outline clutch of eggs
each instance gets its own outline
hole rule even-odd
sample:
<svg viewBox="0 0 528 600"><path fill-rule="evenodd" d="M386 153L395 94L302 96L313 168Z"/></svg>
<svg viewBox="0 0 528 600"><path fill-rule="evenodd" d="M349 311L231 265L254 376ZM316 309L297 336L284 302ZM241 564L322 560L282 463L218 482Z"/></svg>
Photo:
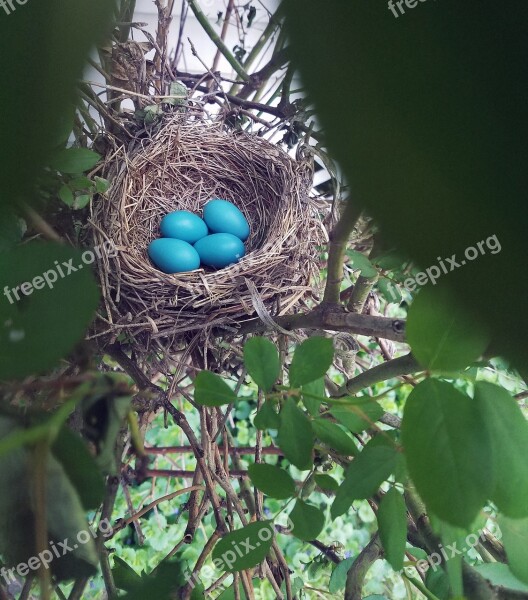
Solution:
<svg viewBox="0 0 528 600"><path fill-rule="evenodd" d="M160 225L162 237L151 242L148 249L149 256L154 265L163 272L170 274L186 272L198 269L201 265L221 269L237 262L245 255L244 241L249 237L250 227L243 213L231 202L216 198L206 203L203 212L203 219L189 211L181 210L172 212L164 216Z"/></svg>

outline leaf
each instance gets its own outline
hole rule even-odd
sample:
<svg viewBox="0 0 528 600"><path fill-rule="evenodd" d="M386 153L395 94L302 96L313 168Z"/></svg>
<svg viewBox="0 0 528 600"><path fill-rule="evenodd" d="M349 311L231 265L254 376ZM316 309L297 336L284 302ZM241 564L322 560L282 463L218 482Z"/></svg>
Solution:
<svg viewBox="0 0 528 600"><path fill-rule="evenodd" d="M221 377L209 371L204 370L199 373L195 380L195 401L199 404L205 406L221 406L227 404L234 403L237 399L234 392L225 382Z"/></svg>
<svg viewBox="0 0 528 600"><path fill-rule="evenodd" d="M339 484L334 478L329 475L325 474L315 473L315 481L317 485L322 489L326 491L335 491L339 488Z"/></svg>
<svg viewBox="0 0 528 600"><path fill-rule="evenodd" d="M258 386L266 392L271 391L280 373L280 364L279 355L275 345L268 340L262 337L254 337L247 341L244 347L244 364L249 374Z"/></svg>
<svg viewBox="0 0 528 600"><path fill-rule="evenodd" d="M381 435L379 435L368 442L358 456L352 460L346 472L345 479L339 488L331 508L331 514L334 519L343 514L350 508L353 500L369 498L375 494L383 481L387 479L396 467L398 460L398 453L395 446Z"/></svg>
<svg viewBox="0 0 528 600"><path fill-rule="evenodd" d="M524 583L514 576L507 564L498 563L485 563L472 566L476 571L495 586L500 586L511 590L528 593L528 585Z"/></svg>
<svg viewBox="0 0 528 600"><path fill-rule="evenodd" d="M110 182L106 179L96 176L95 175L94 180L96 187L96 192L100 194L103 194L107 192L110 186Z"/></svg>
<svg viewBox="0 0 528 600"><path fill-rule="evenodd" d="M326 394L325 379L322 377L314 381L306 384L302 386L302 398L305 406L310 415L315 416L319 416L321 403L324 401Z"/></svg>
<svg viewBox="0 0 528 600"><path fill-rule="evenodd" d="M324 418L317 418L312 421L312 426L314 430L316 437L333 449L346 456L354 456L358 454L358 450L354 441L347 433L336 424Z"/></svg>
<svg viewBox="0 0 528 600"><path fill-rule="evenodd" d="M68 206L72 207L75 200L75 197L71 189L68 185L63 185L59 190L58 194L60 199Z"/></svg>
<svg viewBox="0 0 528 600"><path fill-rule="evenodd" d="M400 304L402 300L402 296L398 286L390 279L385 277L381 277L377 282L377 286L380 293L387 302L392 303Z"/></svg>
<svg viewBox="0 0 528 600"><path fill-rule="evenodd" d="M431 370L454 371L465 367L480 357L485 350L489 342L489 336L477 320L461 306L454 302L451 295L442 288L435 288L429 286L421 290L411 306L408 316L406 327L407 340L411 346L413 354L423 367Z"/></svg>
<svg viewBox="0 0 528 600"><path fill-rule="evenodd" d="M434 568L429 568L426 573L425 578L425 582L427 589L431 592L440 600L449 600L450 596L450 585L448 577L443 569L436 567Z"/></svg>
<svg viewBox="0 0 528 600"><path fill-rule="evenodd" d="M301 500L297 500L293 509L290 513L289 518L293 524L292 531L293 535L305 541L310 541L316 539L323 529L325 521L325 514L318 508L310 505Z"/></svg>
<svg viewBox="0 0 528 600"><path fill-rule="evenodd" d="M232 586L226 589L218 596L216 600L236 600L234 584ZM239 582L239 596L240 600L248 600L246 595L243 587L242 582Z"/></svg>
<svg viewBox="0 0 528 600"><path fill-rule="evenodd" d="M302 410L300 410L292 399L288 398L285 403L280 414L280 425L278 431L278 442L279 446L288 460L300 470L306 470L310 469L313 463L312 453L314 440L314 433L310 422Z"/></svg>
<svg viewBox="0 0 528 600"><path fill-rule="evenodd" d="M486 426L479 413L477 402L457 390L449 383L432 379L426 379L413 389L407 400L402 423L402 439L409 473L428 508L446 522L464 528L469 527L493 490L492 456L489 437ZM431 445L434 439L434 452Z"/></svg>
<svg viewBox="0 0 528 600"><path fill-rule="evenodd" d="M519 518L528 516L528 463L525 456L525 452L528 447L528 424L521 410L515 400L503 389L490 383L480 381L475 384L475 400L479 412L488 432L492 457L495 488L490 497L502 513L513 518Z"/></svg>
<svg viewBox="0 0 528 600"><path fill-rule="evenodd" d="M133 589L141 584L141 576L137 574L135 570L116 554L113 555L114 567L112 570L112 574L117 588L127 591Z"/></svg>
<svg viewBox="0 0 528 600"><path fill-rule="evenodd" d="M378 403L367 397L361 397L359 398L345 398L350 403L347 405L341 405L334 407L330 410L331 415L333 416L353 433L359 433L366 429L371 427L382 416L384 411Z"/></svg>
<svg viewBox="0 0 528 600"><path fill-rule="evenodd" d="M80 210L84 208L88 205L92 198L92 195L86 194L80 194L82 195L77 195L75 198L74 203L72 208L75 210Z"/></svg>
<svg viewBox="0 0 528 600"><path fill-rule="evenodd" d="M248 472L252 482L257 488L269 496L278 499L285 499L295 495L295 483L291 476L285 470L273 465L263 464L251 464L248 469Z"/></svg>
<svg viewBox="0 0 528 600"><path fill-rule="evenodd" d="M22 238L27 228L25 221L20 218L15 213L4 211L2 220L0 218L0 253L5 253L15 247Z"/></svg>
<svg viewBox="0 0 528 600"><path fill-rule="evenodd" d="M52 169L63 173L72 174L82 173L91 169L99 162L101 156L95 152L85 148L66 148L58 151L50 158L49 165Z"/></svg>
<svg viewBox="0 0 528 600"><path fill-rule="evenodd" d="M254 419L254 425L257 429L261 430L272 429L278 429L280 425L280 416L275 411L274 406L272 401L266 400L256 415Z"/></svg>
<svg viewBox="0 0 528 600"><path fill-rule="evenodd" d="M150 597L160 600L170 600L175 597L175 593L183 587L186 582L182 564L179 560L178 562L163 562L158 565L152 573L144 575L133 583L132 578L128 578L128 584L127 594L121 597L127 600L143 600Z"/></svg>
<svg viewBox="0 0 528 600"><path fill-rule="evenodd" d="M498 524L502 533L502 539L507 555L509 568L515 577L525 584L528 584L528 518L520 519L513 519L500 515L498 516Z"/></svg>
<svg viewBox="0 0 528 600"><path fill-rule="evenodd" d="M378 273L376 269L372 264L370 260L363 254L359 252L354 250L349 249L345 252L351 260L352 268L356 270L360 270L361 275L366 278L374 278Z"/></svg>
<svg viewBox="0 0 528 600"><path fill-rule="evenodd" d="M513 0L499 16L497 2L470 3L457 1L402 3L392 11L386 2L348 2L329 0L321 12L319 3L302 0L285 0L282 5L293 67L298 69L324 135L324 143L340 166L346 180L353 182L353 201L368 212L380 227L382 238L391 240L402 254L411 258L455 289L467 306L493 328L493 339L498 341L500 349L523 365L527 356L528 320L517 317L524 312L528 290L528 277L518 281L518 259L525 251L525 230L528 208L525 198L525 139L518 128L525 123L524 96L528 42L523 26L528 18L528 5L522 0ZM339 94L329 93L327 82L339 80ZM310 33L317 22L316 40ZM508 198L508 211L503 210L504 198ZM457 267L448 261L453 254Z"/></svg>
<svg viewBox="0 0 528 600"><path fill-rule="evenodd" d="M36 242L18 247L7 254L0 254L0 287L5 297L0 304L0 379L19 379L31 374L40 373L55 366L58 360L67 354L81 338L94 315L98 304L99 294L91 270L83 262L80 250L57 244ZM76 271L69 273L71 267Z"/></svg>
<svg viewBox="0 0 528 600"><path fill-rule="evenodd" d="M96 509L101 505L104 497L105 487L102 475L84 442L68 428L63 427L55 441L52 448L53 455L61 465L78 494L85 510Z"/></svg>
<svg viewBox="0 0 528 600"><path fill-rule="evenodd" d="M332 572L329 583L329 592L332 594L336 594L345 588L347 576L349 570L355 561L355 557L350 557L343 560L338 564L335 567Z"/></svg>
<svg viewBox="0 0 528 600"><path fill-rule="evenodd" d="M395 488L391 488L383 497L380 503L377 515L380 539L385 551L385 557L391 566L396 571L400 571L403 567L403 563L407 538L407 527L406 506L403 497Z"/></svg>
<svg viewBox="0 0 528 600"><path fill-rule="evenodd" d="M79 497L59 462L49 452L44 473L46 498L46 515L49 539L55 543L69 541L71 550L56 557L51 553L46 559L54 575L60 580L87 577L95 574L98 560L93 537L89 529ZM0 458L0 476L2 483L0 490L0 551L9 564L27 563L30 558L37 555L35 544L33 488L33 464L30 451L25 448L18 448ZM2 417L0 421L0 438L21 430L14 420Z"/></svg>
<svg viewBox="0 0 528 600"><path fill-rule="evenodd" d="M30 6L18 7L16 14L0 21L0 71L9 85L0 90L0 104L2 111L0 118L0 137L2 144L0 151L0 186L1 204L6 207L18 204L21 199L32 203L39 198L34 192L35 178L47 161L47 156L60 139L66 139L71 122L74 93L90 50L111 33L114 5L106 0L73 0L66 5L60 0L47 0ZM29 90L38 90L38 102L21 102Z"/></svg>
<svg viewBox="0 0 528 600"><path fill-rule="evenodd" d="M296 388L316 380L325 375L332 363L334 351L332 339L318 336L312 336L306 340L300 345L295 350L289 372L289 377L290 385Z"/></svg>
<svg viewBox="0 0 528 600"><path fill-rule="evenodd" d="M274 537L274 529L271 521L259 521L250 524L240 529L227 534L214 547L212 555L215 568L230 572L234 572L248 569L257 565L264 560L271 547Z"/></svg>

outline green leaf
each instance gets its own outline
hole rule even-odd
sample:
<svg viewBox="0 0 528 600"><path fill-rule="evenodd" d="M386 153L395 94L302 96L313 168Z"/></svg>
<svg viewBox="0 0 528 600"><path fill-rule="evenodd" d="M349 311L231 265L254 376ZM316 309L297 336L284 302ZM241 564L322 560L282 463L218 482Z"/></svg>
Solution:
<svg viewBox="0 0 528 600"><path fill-rule="evenodd" d="M464 528L468 528L493 490L492 456L489 437L486 425L479 414L477 402L445 382L432 379L427 379L414 388L407 400L402 425L402 439L409 473L428 508L446 522ZM434 440L434 453L430 446Z"/></svg>
<svg viewBox="0 0 528 600"><path fill-rule="evenodd" d="M302 398L305 406L310 415L315 416L319 416L321 403L324 401L326 394L325 379L322 377L314 381L306 384L302 386Z"/></svg>
<svg viewBox="0 0 528 600"><path fill-rule="evenodd" d="M4 211L2 220L0 218L0 253L5 253L15 247L22 238L27 229L26 223L15 213Z"/></svg>
<svg viewBox="0 0 528 600"><path fill-rule="evenodd" d="M269 496L278 499L285 499L295 495L295 483L291 476L284 470L276 466L265 464L251 464L248 469L249 475L253 484L260 490Z"/></svg>
<svg viewBox="0 0 528 600"><path fill-rule="evenodd" d="M480 381L475 384L475 400L479 412L488 432L492 457L495 488L490 497L502 513L513 518L519 518L528 516L528 463L525 456L525 452L528 447L528 424L516 401L504 389L490 383Z"/></svg>
<svg viewBox="0 0 528 600"><path fill-rule="evenodd" d="M398 461L398 453L396 447L381 434L369 441L357 457L352 460L346 472L345 479L339 488L331 508L332 517L335 518L345 513L350 507L353 500L370 498L376 493L382 482L386 480L394 470Z"/></svg>
<svg viewBox="0 0 528 600"><path fill-rule="evenodd" d="M179 562L164 562L158 565L153 572L148 575L144 575L138 580L133 580L132 576L128 578L128 593L123 598L127 600L143 600L150 597L162 600L170 600L175 597L175 593L180 590L186 582L182 564L183 563Z"/></svg>
<svg viewBox="0 0 528 600"><path fill-rule="evenodd" d="M95 152L85 148L66 148L58 151L50 158L49 165L52 169L63 173L72 174L82 173L91 169L99 162L101 156Z"/></svg>
<svg viewBox="0 0 528 600"><path fill-rule="evenodd" d="M358 450L354 441L347 433L336 424L324 418L317 418L312 421L312 424L316 437L333 449L346 456L354 456L358 454Z"/></svg>
<svg viewBox="0 0 528 600"><path fill-rule="evenodd" d="M13 206L21 201L33 202L39 198L34 189L36 176L47 162L47 156L58 141L66 139L68 128L71 132L72 101L90 49L103 42L112 29L114 5L106 0L74 0L66 5L60 0L47 0L30 6L25 6L0 22L0 72L9 85L0 90L0 137L3 146L0 150L0 194L3 207ZM38 90L38 102L25 102L20 100L27 96L28 90Z"/></svg>
<svg viewBox="0 0 528 600"><path fill-rule="evenodd" d="M444 570L436 567L435 569L429 568L426 573L425 582L427 589L431 592L440 600L449 600L450 596L450 586L449 579Z"/></svg>
<svg viewBox="0 0 528 600"><path fill-rule="evenodd" d="M93 537L89 531L83 507L75 490L59 462L49 452L44 473L46 498L46 517L49 538L54 542L67 540L71 541L72 551L57 557L52 555L48 560L52 573L60 580L87 577L95 574L98 560ZM0 457L0 476L2 483L0 490L0 551L10 564L27 563L30 558L37 555L35 546L33 486L34 473L30 450L22 447ZM0 438L21 430L14 420L2 417L0 421ZM80 541L79 532L84 532Z"/></svg>
<svg viewBox="0 0 528 600"><path fill-rule="evenodd" d="M347 405L341 405L333 407L329 412L352 433L359 433L368 428L372 427L373 424L380 419L384 412L380 405L375 401L367 397L361 397L357 398L345 398L350 403Z"/></svg>
<svg viewBox="0 0 528 600"><path fill-rule="evenodd" d="M199 373L195 380L195 401L199 404L205 406L221 406L227 404L234 403L237 398L234 392L220 376L209 371L204 370Z"/></svg>
<svg viewBox="0 0 528 600"><path fill-rule="evenodd" d="M261 430L272 429L278 429L280 425L280 415L276 413L273 402L269 400L266 400L259 411L257 413L254 419L254 425L257 429Z"/></svg>
<svg viewBox="0 0 528 600"><path fill-rule="evenodd" d="M58 194L60 199L68 206L73 206L75 199L75 197L71 189L68 185L63 185L59 190Z"/></svg>
<svg viewBox="0 0 528 600"><path fill-rule="evenodd" d="M485 563L472 566L476 571L495 586L500 586L512 590L520 592L528 593L528 585L524 583L514 576L510 568L505 564L496 562L498 563Z"/></svg>
<svg viewBox="0 0 528 600"><path fill-rule="evenodd" d="M429 286L421 290L411 306L408 316L406 327L407 340L411 347L413 354L424 368L431 370L453 371L464 368L483 354L489 342L489 335L475 318L462 307L453 301L452 297L446 290Z"/></svg>
<svg viewBox="0 0 528 600"><path fill-rule="evenodd" d="M377 286L380 293L387 302L392 303L400 304L402 300L402 296L398 286L397 286L395 282L390 279L385 277L381 277L377 282Z"/></svg>
<svg viewBox="0 0 528 600"><path fill-rule="evenodd" d="M324 527L325 519L324 513L318 508L310 505L301 500L297 500L294 507L289 516L290 519L293 524L292 531L293 535L305 541L310 541L316 539Z"/></svg>
<svg viewBox="0 0 528 600"><path fill-rule="evenodd" d="M99 294L91 270L82 260L83 255L79 250L58 244L37 242L18 247L7 254L0 254L0 288L5 296L0 303L0 379L17 379L52 368L58 360L67 354L82 337L94 314L98 304ZM70 267L77 269L69 275Z"/></svg>
<svg viewBox="0 0 528 600"><path fill-rule="evenodd" d="M350 557L343 560L338 564L335 567L332 572L329 583L329 592L332 594L336 594L345 588L347 576L349 570L355 561L355 557Z"/></svg>
<svg viewBox="0 0 528 600"><path fill-rule="evenodd" d="M280 363L278 351L273 343L262 337L254 337L247 341L244 347L244 364L249 374L258 386L266 392L270 392L280 373Z"/></svg>
<svg viewBox="0 0 528 600"><path fill-rule="evenodd" d="M318 1L286 0L282 3L293 66L298 69L324 135L324 143L354 188L353 201L368 212L380 227L382 238L391 240L403 255L408 255L436 278L442 277L493 330L493 339L498 341L500 350L520 361L527 358L528 319L521 319L528 295L528 278L519 278L518 258L525 253L525 226L527 219L524 136L518 130L526 117L523 102L528 44L523 26L528 18L528 5L522 0L513 0L497 19L497 3L490 0L476 4L451 0L440 2L401 3L392 11L386 2L328 0L323 12ZM329 93L327 82L339 81L339 94ZM310 33L317 22L316 40ZM508 210L503 210L504 197L508 199ZM495 85L488 84L492 72Z"/></svg>
<svg viewBox="0 0 528 600"><path fill-rule="evenodd" d="M114 568L112 569L112 573L116 586L120 589L127 591L133 589L141 584L141 576L137 574L135 570L116 554L113 555L114 564Z"/></svg>
<svg viewBox="0 0 528 600"><path fill-rule="evenodd" d="M86 194L80 194L82 195L77 195L75 198L74 203L72 208L75 210L80 210L84 208L88 205L92 198L92 195Z"/></svg>
<svg viewBox="0 0 528 600"><path fill-rule="evenodd" d="M314 433L310 422L302 410L301 411L292 399L288 398L285 403L280 414L280 425L278 431L278 442L279 446L288 460L300 470L306 470L310 469L313 463L312 453L314 440Z"/></svg>
<svg viewBox="0 0 528 600"><path fill-rule="evenodd" d="M315 473L315 481L318 486L322 489L326 491L330 491L335 492L339 488L339 484L334 478L329 475L325 474Z"/></svg>
<svg viewBox="0 0 528 600"><path fill-rule="evenodd" d="M406 506L403 497L395 488L391 488L383 497L380 503L377 515L380 539L385 551L385 558L395 571L400 571L403 567L403 563L407 538L407 527Z"/></svg>
<svg viewBox="0 0 528 600"><path fill-rule="evenodd" d="M507 555L509 567L512 573L524 584L528 584L528 518L518 519L513 519L500 515L498 516L498 524L502 533L502 539Z"/></svg>
<svg viewBox="0 0 528 600"><path fill-rule="evenodd" d="M52 448L53 455L61 465L78 494L85 510L96 509L101 505L104 498L105 486L102 475L84 442L68 428L63 427L55 441Z"/></svg>
<svg viewBox="0 0 528 600"><path fill-rule="evenodd" d="M103 194L107 192L110 186L110 182L106 179L96 176L95 175L94 180L96 187L96 192L100 194Z"/></svg>
<svg viewBox="0 0 528 600"><path fill-rule="evenodd" d="M334 351L332 339L318 336L312 336L306 340L296 348L289 371L289 377L290 385L296 388L316 380L325 375L332 363Z"/></svg>
<svg viewBox="0 0 528 600"><path fill-rule="evenodd" d="M376 269L372 264L370 260L363 254L359 252L354 250L349 249L345 252L351 260L351 264L352 268L356 270L360 270L362 276L368 278L374 278L378 273Z"/></svg>
<svg viewBox="0 0 528 600"><path fill-rule="evenodd" d="M233 572L244 570L256 566L264 560L271 547L274 537L274 529L272 521L258 521L230 533L226 535L218 542L213 550L212 556L215 567L224 571Z"/></svg>

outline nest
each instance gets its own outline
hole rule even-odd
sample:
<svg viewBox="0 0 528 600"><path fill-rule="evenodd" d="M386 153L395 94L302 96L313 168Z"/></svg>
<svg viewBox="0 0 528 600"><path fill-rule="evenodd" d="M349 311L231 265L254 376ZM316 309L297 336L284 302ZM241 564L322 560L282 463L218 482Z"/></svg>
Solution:
<svg viewBox="0 0 528 600"><path fill-rule="evenodd" d="M239 132L229 132L220 124L170 120L151 139L145 140L132 152L121 151L112 158L111 188L106 196L93 204L91 221L95 246L111 241L118 251L115 257L103 255L99 271L104 302L95 336L106 336L111 342L123 335L144 351L153 351L153 343L166 350L182 339L182 333L206 334L213 328L236 332L241 323L258 315L263 319L292 312L301 302L306 303L313 292L314 280L318 273L318 246L326 240L320 216L310 196L313 174L310 159L295 160L279 148L258 136ZM233 202L245 214L252 232L246 243L247 253L237 264L220 270L199 269L193 272L168 275L157 270L149 260L147 250L150 241L160 236L159 227L162 217L171 211L183 209L200 214L204 204L214 196Z"/></svg>

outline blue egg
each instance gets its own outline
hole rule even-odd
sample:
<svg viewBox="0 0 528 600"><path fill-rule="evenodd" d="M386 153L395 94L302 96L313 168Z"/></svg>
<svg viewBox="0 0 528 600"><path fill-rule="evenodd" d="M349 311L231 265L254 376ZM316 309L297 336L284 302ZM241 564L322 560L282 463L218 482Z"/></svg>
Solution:
<svg viewBox="0 0 528 600"><path fill-rule="evenodd" d="M194 246L200 258L203 265L216 268L223 268L235 263L245 255L245 248L243 242L237 237L229 233L216 233L207 236L199 240Z"/></svg>
<svg viewBox="0 0 528 600"><path fill-rule="evenodd" d="M229 233L244 241L249 237L250 229L248 222L242 212L233 204L225 200L217 199L213 199L206 204L203 211L203 219L212 233Z"/></svg>
<svg viewBox="0 0 528 600"><path fill-rule="evenodd" d="M178 239L193 244L200 239L206 236L209 232L206 223L198 216L188 211L180 210L168 214L163 217L160 226L162 237Z"/></svg>
<svg viewBox="0 0 528 600"><path fill-rule="evenodd" d="M149 244L148 253L151 260L158 269L168 274L180 273L185 272L192 271L199 268L200 264L200 258L194 247L187 242L181 240L170 238L160 238L154 240Z"/></svg>

